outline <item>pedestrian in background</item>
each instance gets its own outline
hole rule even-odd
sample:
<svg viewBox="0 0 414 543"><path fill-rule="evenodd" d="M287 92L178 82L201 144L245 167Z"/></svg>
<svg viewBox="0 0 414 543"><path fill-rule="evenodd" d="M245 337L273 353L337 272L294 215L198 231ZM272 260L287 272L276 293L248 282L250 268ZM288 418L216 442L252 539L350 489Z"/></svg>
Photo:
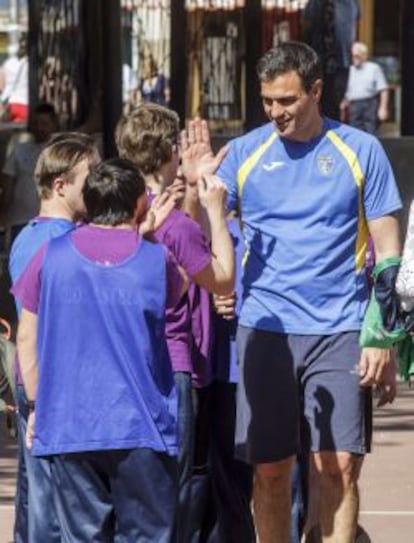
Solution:
<svg viewBox="0 0 414 543"><path fill-rule="evenodd" d="M346 120L346 112L348 109L348 121L350 125L375 135L378 129L379 123L387 120L389 113L389 88L383 71L379 64L368 60L368 48L363 42L355 42L352 47L352 59L353 63L351 67L346 91L344 100L341 103L341 119Z"/></svg>
<svg viewBox="0 0 414 543"><path fill-rule="evenodd" d="M15 76L10 85L8 98L9 113L11 122L27 122L29 110L29 64L27 50L27 43L26 38L22 37L19 41L17 55L18 63L15 67Z"/></svg>
<svg viewBox="0 0 414 543"><path fill-rule="evenodd" d="M15 144L3 167L1 178L2 189L1 204L1 209L4 216L3 220L6 227L10 228L11 241L13 241L25 225L39 213L39 197L34 178L35 166L39 156L49 138L58 128L58 119L54 107L47 103L41 103L34 109L30 130L33 137L31 141L19 142Z"/></svg>

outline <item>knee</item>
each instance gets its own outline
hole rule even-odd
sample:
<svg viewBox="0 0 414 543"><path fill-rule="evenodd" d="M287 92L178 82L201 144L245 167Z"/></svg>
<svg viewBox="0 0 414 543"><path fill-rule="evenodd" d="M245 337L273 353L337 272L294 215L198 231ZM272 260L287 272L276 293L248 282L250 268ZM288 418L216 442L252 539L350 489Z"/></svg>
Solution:
<svg viewBox="0 0 414 543"><path fill-rule="evenodd" d="M322 452L317 454L319 457L315 463L318 472L322 482L328 480L331 482L336 482L346 487L355 485L357 483L361 467L363 457L351 453L343 452Z"/></svg>
<svg viewBox="0 0 414 543"><path fill-rule="evenodd" d="M270 484L280 483L284 480L290 484L291 478L291 472L294 458L292 457L276 462L255 465L255 480L260 483L265 485Z"/></svg>

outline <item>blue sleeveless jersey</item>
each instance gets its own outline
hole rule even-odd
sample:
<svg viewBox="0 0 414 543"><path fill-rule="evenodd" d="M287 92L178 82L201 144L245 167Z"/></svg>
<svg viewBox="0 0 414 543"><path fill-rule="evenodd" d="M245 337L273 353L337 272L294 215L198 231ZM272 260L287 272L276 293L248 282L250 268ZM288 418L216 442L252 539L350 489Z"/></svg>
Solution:
<svg viewBox="0 0 414 543"><path fill-rule="evenodd" d="M145 447L172 455L177 454L177 411L176 396L165 338L166 263L165 249L161 246L142 240L135 253L122 263L108 266L91 261L79 253L72 243L70 234L51 241L46 253L42 269L38 330L39 386L37 395L35 433L33 455L44 455L99 450Z"/></svg>

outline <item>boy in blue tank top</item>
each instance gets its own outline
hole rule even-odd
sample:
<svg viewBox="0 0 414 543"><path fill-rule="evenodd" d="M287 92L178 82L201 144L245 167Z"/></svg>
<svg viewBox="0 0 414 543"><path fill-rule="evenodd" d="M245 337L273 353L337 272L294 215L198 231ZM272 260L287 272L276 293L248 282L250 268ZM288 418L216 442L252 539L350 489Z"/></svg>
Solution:
<svg viewBox="0 0 414 543"><path fill-rule="evenodd" d="M149 220L142 222L148 208L144 181L138 169L128 161L115 159L101 164L87 178L83 192L88 224L52 241L37 253L13 290L23 309L18 334L18 347L26 393L31 403L27 440L33 455L50 457L63 541L77 542L121 539L127 541L145 540L163 542L171 541L176 505L177 401L165 339L165 309L176 303L183 291L183 279L172 257L162 245L147 240L143 234L156 227L174 205L168 194L160 204L153 206ZM70 323L70 338L65 340Z"/></svg>
<svg viewBox="0 0 414 543"><path fill-rule="evenodd" d="M12 245L9 263L10 274L13 284L17 281L41 246L49 240L73 229L76 221L82 217L84 212L83 198L81 192L84 181L91 167L100 160L94 139L84 134L68 132L55 135L42 151L37 162L35 170L35 179L40 196L40 208L39 215L31 220L21 231ZM18 470L16 494L14 536L16 543L24 543L25 541L60 542L60 531L53 502L49 462L45 459L32 456L25 445L25 436L29 410L18 363L16 359L15 373L18 410L16 415L18 430ZM17 302L17 311L20 315L21 306Z"/></svg>

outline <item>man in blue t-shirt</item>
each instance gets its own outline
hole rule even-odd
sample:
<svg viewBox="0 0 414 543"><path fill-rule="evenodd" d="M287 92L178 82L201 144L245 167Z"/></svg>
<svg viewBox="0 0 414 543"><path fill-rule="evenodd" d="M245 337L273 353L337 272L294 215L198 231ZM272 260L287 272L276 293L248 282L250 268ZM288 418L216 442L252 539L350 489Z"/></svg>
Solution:
<svg viewBox="0 0 414 543"><path fill-rule="evenodd" d="M319 519L323 536L353 541L358 515L358 494L357 483L361 461L369 446L367 405L371 386L380 382L389 358L388 350L360 349L358 340L368 296L364 266L368 234L373 238L377 261L400 254L398 222L393 214L401 208L401 202L390 165L380 144L374 137L321 116L320 103L323 86L320 61L314 50L302 43L290 42L268 51L258 63L262 101L269 123L233 141L218 173L228 186L228 207L240 210L247 250L244 263L243 294L238 333L240 362L236 430L236 455L255 468L253 500L256 527L260 542L289 541L291 468L299 448L298 435L308 436L321 491ZM311 494L310 507L316 505Z"/></svg>
<svg viewBox="0 0 414 543"><path fill-rule="evenodd" d="M39 216L31 220L21 231L13 243L10 254L9 269L13 285L18 280L40 247L52 238L62 235L74 228L75 222L82 216L84 207L81 190L90 166L100 159L93 139L83 134L63 133L56 136L43 150L36 165L35 177L41 200ZM14 531L14 538L17 543L27 541L60 542L60 531L53 505L49 463L45 459L32 456L25 445L25 437L29 407L24 389L18 362L16 360L16 387L18 406L17 418L19 438L18 473L16 497L16 517ZM21 306L16 300L17 310L20 316Z"/></svg>

